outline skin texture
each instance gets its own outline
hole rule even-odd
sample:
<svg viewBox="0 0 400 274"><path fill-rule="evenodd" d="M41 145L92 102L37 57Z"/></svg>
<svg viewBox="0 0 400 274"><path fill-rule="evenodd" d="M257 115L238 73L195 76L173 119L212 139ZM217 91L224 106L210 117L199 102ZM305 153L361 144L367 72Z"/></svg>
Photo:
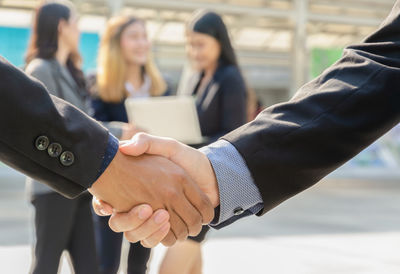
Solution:
<svg viewBox="0 0 400 274"><path fill-rule="evenodd" d="M60 21L58 29L59 31L59 44L62 44L69 49L70 52L78 52L80 33L78 25L79 19L77 15L73 12L72 12L70 17L68 21L62 20Z"/></svg>
<svg viewBox="0 0 400 274"><path fill-rule="evenodd" d="M195 69L200 71L204 70L206 71L212 69L216 66L221 54L221 48L219 43L213 36L191 31L187 31L187 37L186 51L188 57Z"/></svg>
<svg viewBox="0 0 400 274"><path fill-rule="evenodd" d="M123 57L126 61L128 65L144 65L146 62L150 51L151 45L148 39L146 30L143 22L139 21L126 27L126 28L121 34L120 44Z"/></svg>

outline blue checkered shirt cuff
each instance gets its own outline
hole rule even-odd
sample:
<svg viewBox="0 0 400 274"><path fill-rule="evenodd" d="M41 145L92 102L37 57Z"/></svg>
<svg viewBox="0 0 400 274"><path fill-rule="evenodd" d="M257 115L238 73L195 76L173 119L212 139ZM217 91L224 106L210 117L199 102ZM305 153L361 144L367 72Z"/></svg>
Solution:
<svg viewBox="0 0 400 274"><path fill-rule="evenodd" d="M247 216L256 214L263 209L263 201L260 193L243 158L233 145L225 140L220 140L210 145L202 148L199 150L206 155L210 161L215 173L218 182L220 201L220 206L216 210L216 216L210 224L211 227L219 229L233 223L237 220Z"/></svg>

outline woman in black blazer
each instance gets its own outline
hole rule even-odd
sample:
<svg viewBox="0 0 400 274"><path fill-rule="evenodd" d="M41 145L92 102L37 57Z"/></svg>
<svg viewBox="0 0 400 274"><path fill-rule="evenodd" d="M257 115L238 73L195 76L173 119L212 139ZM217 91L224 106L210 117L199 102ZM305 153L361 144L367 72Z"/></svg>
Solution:
<svg viewBox="0 0 400 274"><path fill-rule="evenodd" d="M207 140L207 144L214 141L245 123L247 119L247 92L245 82L240 71L234 51L230 41L227 29L221 17L214 12L198 11L193 17L187 28L187 43L186 47L189 60L194 70L187 79L183 78L179 89L179 94L192 95L196 97L196 105L202 134ZM161 265L160 273L201 273L201 244L209 228L204 226L202 232L196 237L189 237L188 241L180 243L169 249Z"/></svg>
<svg viewBox="0 0 400 274"><path fill-rule="evenodd" d="M194 72L189 76L187 81L183 78L179 91L180 94L192 95L196 96L196 103L202 135L209 138L208 143L210 143L223 135L240 126L246 122L246 108L247 96L246 85L239 68L235 54L230 41L226 27L221 18L218 14L212 12L200 11L194 15L193 20L189 23L187 31L187 43L186 48L189 60Z"/></svg>

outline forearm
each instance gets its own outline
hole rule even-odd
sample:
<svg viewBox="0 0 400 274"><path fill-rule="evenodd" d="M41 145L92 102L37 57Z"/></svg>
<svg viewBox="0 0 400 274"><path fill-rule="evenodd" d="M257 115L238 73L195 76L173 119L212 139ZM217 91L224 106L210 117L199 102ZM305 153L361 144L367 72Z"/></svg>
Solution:
<svg viewBox="0 0 400 274"><path fill-rule="evenodd" d="M264 203L264 213L286 200L311 186L353 157L398 123L400 118L400 93L396 90L400 83L400 40L398 34L400 5L397 1L395 8L382 28L360 45L352 46L345 50L343 58L313 81L307 84L288 102L268 108L253 122L223 137L235 146L244 158L263 197Z"/></svg>
<svg viewBox="0 0 400 274"><path fill-rule="evenodd" d="M33 178L47 184L56 190L69 197L75 197L91 185L98 177L109 137L107 130L95 121L73 106L62 100L55 97L51 97L43 85L27 76L23 72L4 61L0 59L0 90L2 94L2 100L0 100L0 159L5 163ZM62 148L60 152L70 151L74 156L73 163L68 166L64 165L61 159L61 154L51 158L47 150L40 150L34 145L39 136L47 136L49 144L56 143L60 144Z"/></svg>

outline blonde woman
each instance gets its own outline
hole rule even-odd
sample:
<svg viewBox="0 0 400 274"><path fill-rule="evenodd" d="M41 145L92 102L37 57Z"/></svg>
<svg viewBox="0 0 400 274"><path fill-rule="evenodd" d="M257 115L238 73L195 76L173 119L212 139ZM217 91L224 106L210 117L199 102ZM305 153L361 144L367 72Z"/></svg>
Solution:
<svg viewBox="0 0 400 274"><path fill-rule="evenodd" d="M97 75L90 77L90 90L93 95L91 103L94 118L100 121L114 121L127 122L128 120L124 103L127 98L138 98L167 95L167 85L151 58L151 45L148 39L144 21L131 16L118 16L110 19L102 36L99 53ZM94 220L100 265L100 273L106 274L117 273L119 266L121 250L122 235L112 232L108 226L108 217L95 216ZM146 273L150 251L138 243L130 245L127 274Z"/></svg>

